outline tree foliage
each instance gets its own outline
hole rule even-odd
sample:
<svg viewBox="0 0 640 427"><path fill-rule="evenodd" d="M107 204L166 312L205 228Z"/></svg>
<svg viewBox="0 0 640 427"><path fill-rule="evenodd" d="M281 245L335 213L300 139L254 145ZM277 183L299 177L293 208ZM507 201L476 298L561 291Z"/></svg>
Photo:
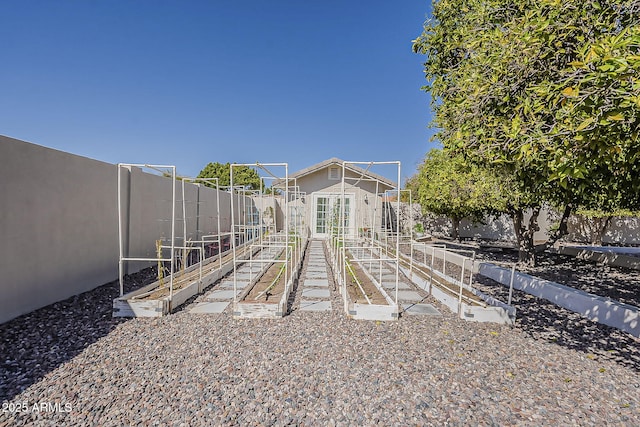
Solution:
<svg viewBox="0 0 640 427"><path fill-rule="evenodd" d="M460 156L454 156L439 149L432 149L427 154L417 173L407 183L407 188L411 189L415 198L424 210L439 215L443 215L451 219L453 225L452 238L459 238L459 224L462 219L467 218L480 223L486 215L504 211L506 207L505 189L504 184L508 181L498 179L491 171L466 161Z"/></svg>
<svg viewBox="0 0 640 427"><path fill-rule="evenodd" d="M610 210L621 208L637 209L640 203L640 4L634 0L601 1L549 0L513 2L504 0L439 0L434 4L433 19L426 24L422 35L414 41L414 51L426 55L425 72L429 84L424 88L432 93L438 139L447 150L461 154L478 163L501 169L515 180L520 195L527 195L526 203L511 207L513 214L521 216L519 209L530 208L536 211L546 201L558 206L566 214L576 207ZM533 230L516 229L516 234L523 238L521 249L532 248Z"/></svg>
<svg viewBox="0 0 640 427"><path fill-rule="evenodd" d="M257 171L247 166L233 166L233 180L234 186L239 185L246 186L250 189L255 190L259 190L261 187L261 179ZM220 186L230 186L230 174L231 166L228 162L224 164L217 162L214 163L210 162L202 169L198 175L198 178L218 178ZM212 183L208 183L206 184L213 187L216 185Z"/></svg>

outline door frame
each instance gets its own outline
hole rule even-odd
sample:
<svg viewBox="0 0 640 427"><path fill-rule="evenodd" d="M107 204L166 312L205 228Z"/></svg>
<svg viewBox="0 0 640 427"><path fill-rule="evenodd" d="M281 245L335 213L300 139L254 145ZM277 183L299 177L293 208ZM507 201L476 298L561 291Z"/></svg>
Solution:
<svg viewBox="0 0 640 427"><path fill-rule="evenodd" d="M328 210L326 214L327 216L325 220L327 220L337 201L342 197L342 193L328 192L315 192L313 195L313 201L311 209L311 216L310 220L311 228L311 234L312 238L325 238L329 236L329 232L321 233L317 233L318 219L317 213L318 205L318 198L328 198ZM348 236L355 236L354 211L356 198L354 193L345 193L344 197L349 200L348 207L349 205L349 211L348 215L349 221L347 231Z"/></svg>

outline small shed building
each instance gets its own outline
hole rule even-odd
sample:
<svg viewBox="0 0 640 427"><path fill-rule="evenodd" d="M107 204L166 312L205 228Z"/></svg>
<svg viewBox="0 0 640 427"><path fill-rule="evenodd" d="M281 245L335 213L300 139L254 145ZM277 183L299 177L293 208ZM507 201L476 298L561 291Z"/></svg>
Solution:
<svg viewBox="0 0 640 427"><path fill-rule="evenodd" d="M290 213L290 218L300 215L312 238L323 238L328 236L331 231L332 225L336 225L342 215L346 234L352 236L381 229L386 217L385 210L392 209L385 201L384 193L397 188L397 184L387 178L337 158L331 158L289 175L289 188L295 188L298 199L296 204L290 204L290 209L297 209L296 213ZM344 213L341 212L341 201L344 193Z"/></svg>

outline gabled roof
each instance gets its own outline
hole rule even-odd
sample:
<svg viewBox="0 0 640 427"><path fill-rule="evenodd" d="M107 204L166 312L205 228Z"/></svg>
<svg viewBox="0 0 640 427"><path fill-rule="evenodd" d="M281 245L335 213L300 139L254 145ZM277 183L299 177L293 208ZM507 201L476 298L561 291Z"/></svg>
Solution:
<svg viewBox="0 0 640 427"><path fill-rule="evenodd" d="M344 161L338 158L334 157L316 164L289 175L289 179L299 178L329 167L335 165L342 167ZM377 180L387 186L391 189L396 188L396 183L382 176L362 168L353 164L346 164L344 169L347 169L366 178ZM276 182L281 182L281 179Z"/></svg>

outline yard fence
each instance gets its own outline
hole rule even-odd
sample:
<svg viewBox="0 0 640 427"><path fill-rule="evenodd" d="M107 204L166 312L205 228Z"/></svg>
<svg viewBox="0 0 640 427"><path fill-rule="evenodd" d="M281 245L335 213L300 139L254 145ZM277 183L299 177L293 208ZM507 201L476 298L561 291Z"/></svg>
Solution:
<svg viewBox="0 0 640 427"><path fill-rule="evenodd" d="M51 149L0 135L0 156L4 161L0 173L0 237L0 258L2 266L0 309L0 323L47 305L95 288L118 278L119 245L118 214L118 166ZM176 198L172 199L172 180L165 176L148 173L139 167L120 168L121 213L125 214L127 227L122 233L124 252L141 258L157 258L157 239L171 236L171 211L173 202L177 204L179 236L186 235L183 240L197 241L219 232L230 232L232 194L199 184L189 183L176 186ZM149 262L127 263L127 274L154 264ZM251 198L234 195L234 203L248 206L253 203ZM245 212L235 210L236 225L245 221ZM184 246L185 242L180 240L175 245Z"/></svg>

